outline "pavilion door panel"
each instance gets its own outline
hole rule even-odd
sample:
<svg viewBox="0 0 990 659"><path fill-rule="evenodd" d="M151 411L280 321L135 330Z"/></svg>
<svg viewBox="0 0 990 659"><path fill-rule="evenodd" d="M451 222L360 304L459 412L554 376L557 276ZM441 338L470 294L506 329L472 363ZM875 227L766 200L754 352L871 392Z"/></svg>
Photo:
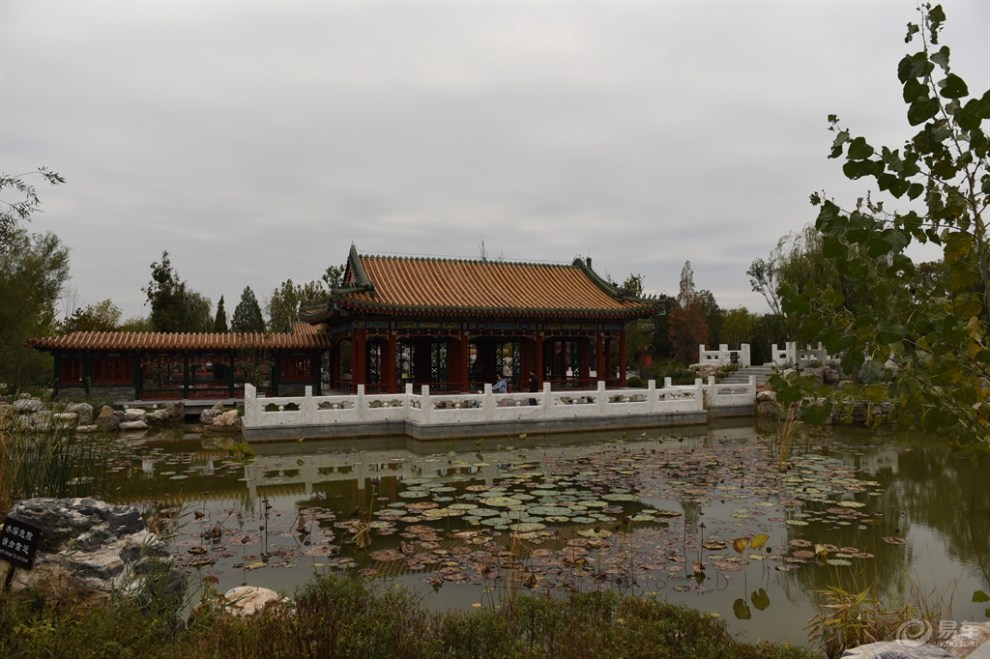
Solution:
<svg viewBox="0 0 990 659"><path fill-rule="evenodd" d="M184 398L185 390L185 366L183 356L179 354L160 353L143 356L141 362L141 370L142 382L141 391L143 399L152 400L171 400Z"/></svg>

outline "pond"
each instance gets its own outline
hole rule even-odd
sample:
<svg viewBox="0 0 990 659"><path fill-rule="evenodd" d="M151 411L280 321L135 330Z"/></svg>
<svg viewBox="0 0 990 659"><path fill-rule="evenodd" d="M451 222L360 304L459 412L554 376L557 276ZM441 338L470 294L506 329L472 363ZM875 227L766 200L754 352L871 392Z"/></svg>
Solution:
<svg viewBox="0 0 990 659"><path fill-rule="evenodd" d="M221 440L206 439L182 429L126 441L111 467L116 500L142 506L155 528L171 534L170 546L195 585L206 580L221 592L238 585L259 585L290 594L316 574L354 571L381 584L397 584L421 594L427 608L441 609L495 606L516 592L561 594L606 589L654 597L719 615L742 641L770 640L808 646L807 621L817 613L816 592L832 586L856 593L874 584L891 602L919 596L951 606L944 616L955 622L988 620L990 565L990 463L987 456L952 450L945 441L908 434L874 434L845 429L796 441L788 470L779 471L773 430L747 424L693 428L450 441L424 443L402 437L256 444L247 458Z"/></svg>

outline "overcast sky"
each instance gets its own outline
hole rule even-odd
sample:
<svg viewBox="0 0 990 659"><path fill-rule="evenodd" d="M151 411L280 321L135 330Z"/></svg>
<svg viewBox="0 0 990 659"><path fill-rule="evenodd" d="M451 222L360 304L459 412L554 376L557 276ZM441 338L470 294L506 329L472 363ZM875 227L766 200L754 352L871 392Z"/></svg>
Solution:
<svg viewBox="0 0 990 659"><path fill-rule="evenodd" d="M744 273L754 258L767 256L780 237L815 220L808 195L823 189L848 206L868 188L841 179L840 163L828 160L827 114L836 113L853 133L896 148L910 135L896 74L897 61L917 46L904 44L905 23L918 20L914 2L116 2L0 0L0 170L10 176L48 165L68 180L56 188L38 185L46 213L35 216L31 229L54 231L71 250L72 282L79 306L110 298L130 317L147 315L144 293L152 264L167 249L182 280L216 304L222 294L229 315L248 284L263 302L283 280L317 280L327 266L344 263L351 242L363 253L478 258L483 250L492 258L569 263L577 256L592 256L595 270L620 282L630 274L644 275L646 292L676 295L683 263L691 260L697 289L711 289L722 308L767 309ZM944 2L948 18L942 41L951 46L953 67L979 95L990 87L990 1Z"/></svg>

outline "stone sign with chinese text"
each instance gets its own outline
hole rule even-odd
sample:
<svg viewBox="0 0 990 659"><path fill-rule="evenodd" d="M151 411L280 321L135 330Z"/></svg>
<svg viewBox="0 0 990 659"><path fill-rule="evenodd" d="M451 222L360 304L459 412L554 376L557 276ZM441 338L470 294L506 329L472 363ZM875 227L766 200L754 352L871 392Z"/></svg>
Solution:
<svg viewBox="0 0 990 659"><path fill-rule="evenodd" d="M17 567L31 569L38 548L41 530L32 525L8 516L0 529L0 559L5 560Z"/></svg>

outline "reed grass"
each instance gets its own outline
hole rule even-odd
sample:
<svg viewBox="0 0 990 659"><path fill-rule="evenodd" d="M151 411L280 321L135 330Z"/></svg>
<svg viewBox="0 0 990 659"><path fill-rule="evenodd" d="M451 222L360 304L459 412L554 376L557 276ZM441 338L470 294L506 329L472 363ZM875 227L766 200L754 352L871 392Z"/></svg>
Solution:
<svg viewBox="0 0 990 659"><path fill-rule="evenodd" d="M579 594L563 599L519 594L497 609L437 613L426 610L418 598L399 588L377 590L357 579L324 574L300 590L291 604L272 605L253 618L234 618L213 607L197 615L189 627L177 630L165 623L166 615L120 602L100 609L56 611L39 606L33 599L13 606L9 598L0 601L0 656L145 657L236 657L248 659L281 657L400 658L503 658L546 659L627 657L721 659L807 659L820 656L809 650L781 645L737 643L726 630L724 623L702 612L645 598L626 596L610 591Z"/></svg>
<svg viewBox="0 0 990 659"><path fill-rule="evenodd" d="M105 497L108 486L107 471L110 446L105 437L77 435L72 427L53 422L48 428L40 431L21 427L15 416L0 418L0 517L5 516L17 500L39 497L63 498L81 496Z"/></svg>

